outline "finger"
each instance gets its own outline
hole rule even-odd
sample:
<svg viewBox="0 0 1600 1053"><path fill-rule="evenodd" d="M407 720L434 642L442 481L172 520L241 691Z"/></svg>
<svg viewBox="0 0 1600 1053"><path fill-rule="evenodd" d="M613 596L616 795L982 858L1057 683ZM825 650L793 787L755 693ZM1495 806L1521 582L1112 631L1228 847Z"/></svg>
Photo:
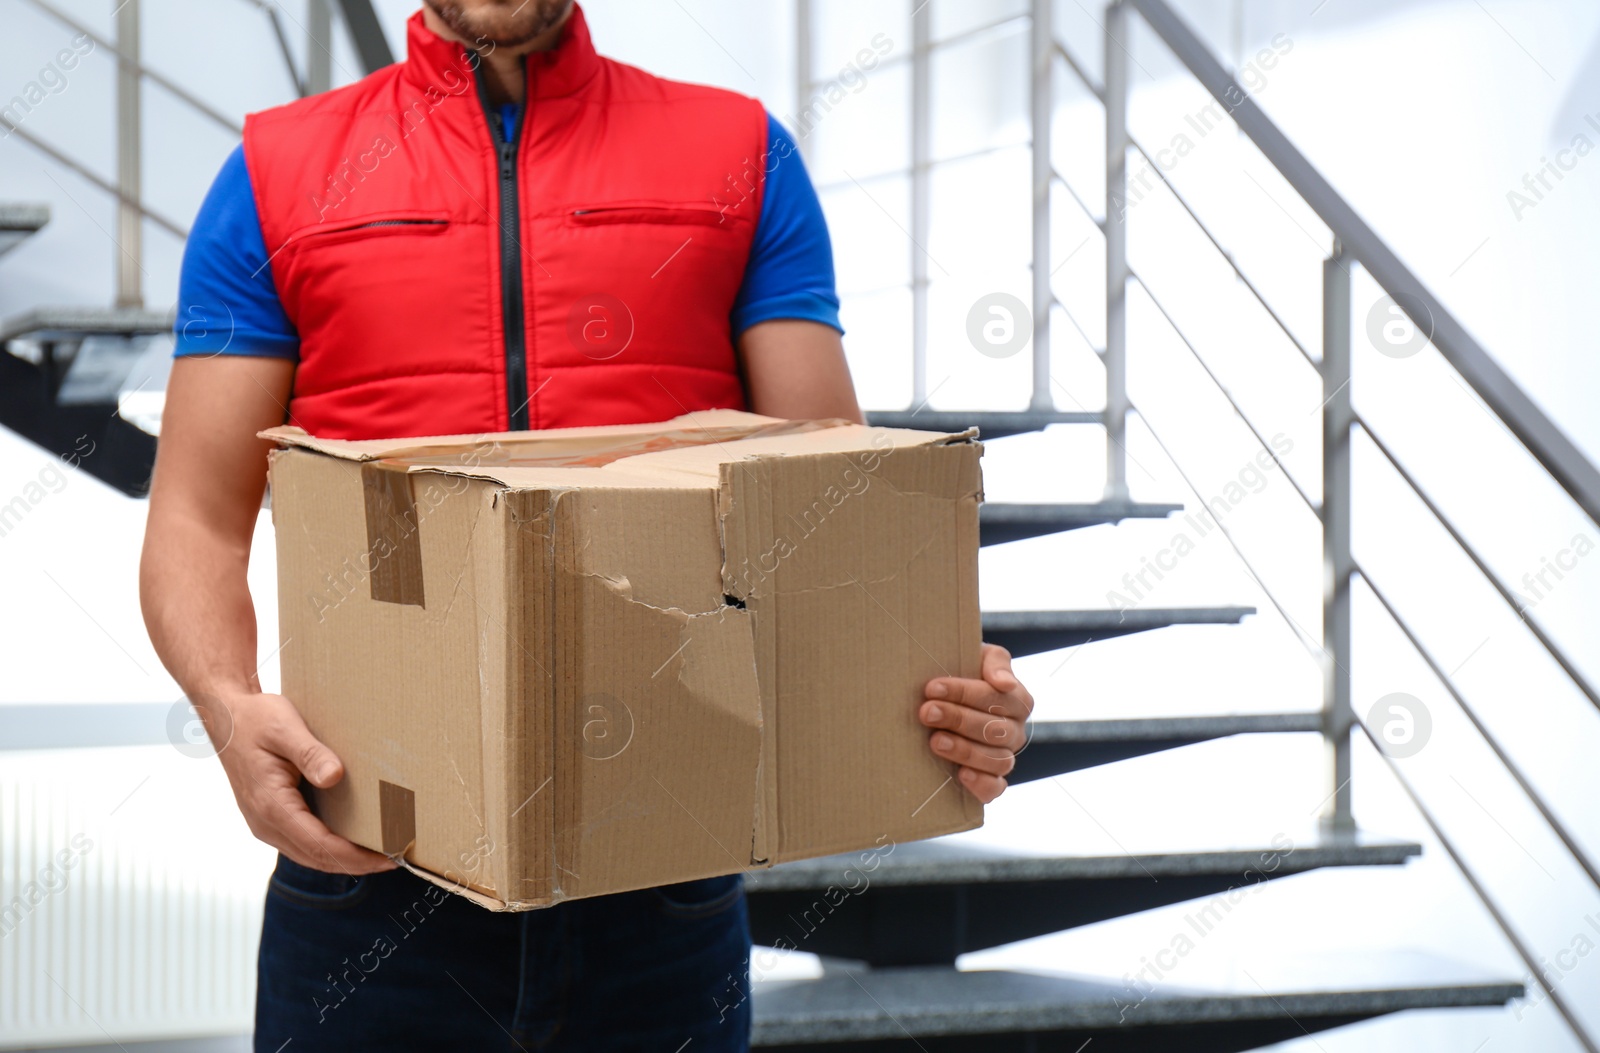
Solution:
<svg viewBox="0 0 1600 1053"><path fill-rule="evenodd" d="M930 700L948 701L980 711L992 717L998 717L1025 720L1032 708L1031 698L1020 686L1015 692L999 693L992 685L983 680L958 678L938 678L927 683L925 694Z"/></svg>
<svg viewBox="0 0 1600 1053"><path fill-rule="evenodd" d="M976 771L970 768L964 767L958 771L958 777L963 786L984 804L990 803L1001 795L1007 787L1006 780L999 776Z"/></svg>
<svg viewBox="0 0 1600 1053"><path fill-rule="evenodd" d="M939 730L930 737L930 747L937 756L963 766L999 776L1007 775L1014 768L1015 756L1011 750L987 746Z"/></svg>
<svg viewBox="0 0 1600 1053"><path fill-rule="evenodd" d="M394 869L398 864L386 856L361 847L333 833L310 811L298 790L289 786L272 786L257 780L258 817L277 838L266 838L296 862L322 871L347 873L352 876Z"/></svg>
<svg viewBox="0 0 1600 1053"><path fill-rule="evenodd" d="M338 783L344 775L343 765L337 755L310 732L303 719L292 705L286 705L279 717L268 729L265 743L269 749L288 761L316 787L326 789Z"/></svg>
<svg viewBox="0 0 1600 1053"><path fill-rule="evenodd" d="M1025 743L1026 735L1021 721L981 711L968 706L929 701L924 703L919 712L919 718L926 726L945 729L972 741L1017 752Z"/></svg>
<svg viewBox="0 0 1600 1053"><path fill-rule="evenodd" d="M1008 650L998 645L984 644L982 649L981 668L981 677L999 692L1010 692L1021 686L1011 667L1012 658Z"/></svg>

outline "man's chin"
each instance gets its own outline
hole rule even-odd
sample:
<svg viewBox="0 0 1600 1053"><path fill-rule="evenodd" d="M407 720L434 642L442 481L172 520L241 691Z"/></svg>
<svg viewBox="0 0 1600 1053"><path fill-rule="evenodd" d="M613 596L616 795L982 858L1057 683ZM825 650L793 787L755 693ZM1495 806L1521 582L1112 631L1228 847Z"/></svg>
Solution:
<svg viewBox="0 0 1600 1053"><path fill-rule="evenodd" d="M427 5L453 33L474 46L487 46L515 48L528 44L559 25L570 11L572 0L520 0L516 3L463 3L458 0L425 0Z"/></svg>

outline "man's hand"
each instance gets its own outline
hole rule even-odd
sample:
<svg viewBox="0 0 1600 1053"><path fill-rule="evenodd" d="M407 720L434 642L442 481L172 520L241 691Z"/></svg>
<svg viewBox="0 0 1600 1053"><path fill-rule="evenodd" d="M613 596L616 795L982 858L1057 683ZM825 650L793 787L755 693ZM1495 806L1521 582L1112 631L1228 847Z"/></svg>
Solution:
<svg viewBox="0 0 1600 1053"><path fill-rule="evenodd" d="M178 357L171 370L150 498L141 575L141 600L146 623L161 660L200 711L251 831L298 863L320 870L357 874L392 868L393 862L334 835L310 813L298 787L301 772L317 787L333 786L344 774L338 758L313 737L288 698L260 693L255 612L247 582L248 559L266 482L270 443L256 438L257 432L285 421L295 363L261 354Z"/></svg>
<svg viewBox="0 0 1600 1053"><path fill-rule="evenodd" d="M308 808L298 786L302 775L314 786L325 789L337 784L345 773L340 759L311 733L289 699L275 694L250 694L196 704L216 747L241 811L252 833L297 863L317 870L358 875L393 869L398 864L378 852L370 851L332 833Z"/></svg>
<svg viewBox="0 0 1600 1053"><path fill-rule="evenodd" d="M984 644L981 662L982 679L943 677L930 680L925 689L926 699L919 711L919 720L935 730L930 737L930 748L937 757L959 764L958 777L967 790L987 805L1006 789L1005 777L1014 768L1015 756L1025 744L1024 725L1033 708L1033 698L1012 673L1010 653L998 645Z"/></svg>

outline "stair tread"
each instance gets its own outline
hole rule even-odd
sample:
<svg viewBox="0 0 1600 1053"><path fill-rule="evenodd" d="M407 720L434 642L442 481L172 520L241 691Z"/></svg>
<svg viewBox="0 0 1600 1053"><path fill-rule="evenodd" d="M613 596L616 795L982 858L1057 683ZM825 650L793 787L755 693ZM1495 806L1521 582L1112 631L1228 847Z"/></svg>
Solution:
<svg viewBox="0 0 1600 1053"><path fill-rule="evenodd" d="M1115 524L1128 519L1164 519L1183 510L1183 504L1135 501L1126 499L1101 499L1097 500L1042 502L987 502L980 507L980 540L985 546L1023 540L1038 536L1099 525Z"/></svg>
<svg viewBox="0 0 1600 1053"><path fill-rule="evenodd" d="M1054 425L1065 424L1101 424L1102 414L1093 411L1033 410L1007 411L981 410L937 410L923 407L918 409L888 410L869 410L866 414L869 423L878 426L956 432L977 426L981 439L1035 431Z"/></svg>
<svg viewBox="0 0 1600 1053"><path fill-rule="evenodd" d="M1031 503L1013 502L987 502L980 507L980 518L1011 522L1049 520L1077 513L1118 513L1126 518L1158 518L1182 510L1183 504L1106 499L1097 501L1070 501Z"/></svg>
<svg viewBox="0 0 1600 1053"><path fill-rule="evenodd" d="M1035 694L1035 720L1084 720L1257 714L1318 709L1322 701L1321 671L1277 612L1269 606L1236 625L1175 625L1161 630L1158 637L1126 636L1095 641L1094 645L1017 661L1017 673ZM1150 660L1157 646L1161 660Z"/></svg>
<svg viewBox="0 0 1600 1053"><path fill-rule="evenodd" d="M48 204L21 202L0 202L0 230L33 232L41 228L50 220L50 210Z"/></svg>
<svg viewBox="0 0 1600 1053"><path fill-rule="evenodd" d="M1099 742L1196 737L1205 738L1251 733L1314 732L1321 730L1322 715L1315 711L1293 712L1144 717L1127 719L1061 720L1035 720L1030 723L1029 743L1060 742Z"/></svg>
<svg viewBox="0 0 1600 1053"><path fill-rule="evenodd" d="M1294 844L1291 852L1264 842L1250 846L1162 852L1125 852L1104 855L1031 853L963 842L959 836L895 845L890 853L878 852L870 881L875 886L1051 881L1136 876L1157 878L1166 875L1230 872L1260 866L1264 854L1278 853L1281 858L1273 873L1293 873L1328 866L1397 865L1422 852L1420 844L1360 833L1352 837L1323 837ZM745 875L749 892L824 889L839 882L842 872L863 870L865 852L855 852L785 863Z"/></svg>
<svg viewBox="0 0 1600 1053"><path fill-rule="evenodd" d="M819 979L757 983L754 989L755 1039L757 1046L809 1041L1010 1033L1025 1031L1170 1027L1231 1021L1285 1020L1378 1015L1410 1009L1501 1005L1524 994L1521 982L1474 975L1471 969L1416 955L1415 959L1432 965L1397 975L1377 982L1345 981L1346 986L1198 990L1160 986L1132 989L1126 982L1104 978L993 970L962 971L945 966L918 966L857 970L831 970Z"/></svg>
<svg viewBox="0 0 1600 1053"><path fill-rule="evenodd" d="M1111 607L1097 608L983 611L984 631L995 630L1023 631L1032 629L1081 628L1107 627L1112 628L1179 624L1232 624L1257 611L1254 606L1216 605L1212 606L1149 607L1120 610Z"/></svg>
<svg viewBox="0 0 1600 1053"><path fill-rule="evenodd" d="M166 333L172 326L172 312L141 308L84 306L38 307L0 322L0 344L22 337L45 338L72 338L92 334Z"/></svg>

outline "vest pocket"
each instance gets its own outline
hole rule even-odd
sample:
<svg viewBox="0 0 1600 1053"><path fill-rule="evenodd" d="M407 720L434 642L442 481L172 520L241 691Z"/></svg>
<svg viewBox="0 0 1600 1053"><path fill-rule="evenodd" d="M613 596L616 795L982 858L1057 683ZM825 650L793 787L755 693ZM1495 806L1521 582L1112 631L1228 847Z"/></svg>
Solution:
<svg viewBox="0 0 1600 1053"><path fill-rule="evenodd" d="M606 205L575 208L568 213L568 219L574 225L582 227L622 224L642 224L672 226L703 226L714 227L731 224L732 218L724 216L722 207L707 203L703 205Z"/></svg>
<svg viewBox="0 0 1600 1053"><path fill-rule="evenodd" d="M404 235L434 235L443 233L451 224L447 213L410 212L375 214L319 223L297 230L288 237L288 243L310 247L374 237Z"/></svg>

